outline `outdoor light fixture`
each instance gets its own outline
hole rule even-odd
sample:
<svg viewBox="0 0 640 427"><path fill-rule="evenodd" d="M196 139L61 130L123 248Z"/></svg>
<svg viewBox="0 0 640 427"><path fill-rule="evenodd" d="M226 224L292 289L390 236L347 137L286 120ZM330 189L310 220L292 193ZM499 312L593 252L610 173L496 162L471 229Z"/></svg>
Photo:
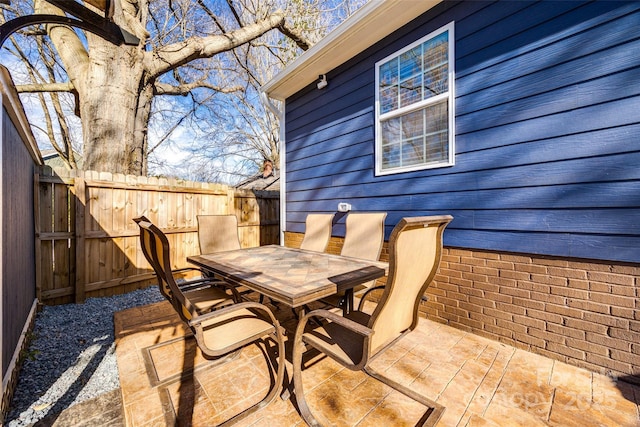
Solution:
<svg viewBox="0 0 640 427"><path fill-rule="evenodd" d="M317 84L317 89L322 89L326 87L328 83L327 81L326 74L321 74L323 75L319 75L319 80Z"/></svg>
<svg viewBox="0 0 640 427"><path fill-rule="evenodd" d="M352 208L351 204L344 202L340 202L338 205L338 212L349 212Z"/></svg>

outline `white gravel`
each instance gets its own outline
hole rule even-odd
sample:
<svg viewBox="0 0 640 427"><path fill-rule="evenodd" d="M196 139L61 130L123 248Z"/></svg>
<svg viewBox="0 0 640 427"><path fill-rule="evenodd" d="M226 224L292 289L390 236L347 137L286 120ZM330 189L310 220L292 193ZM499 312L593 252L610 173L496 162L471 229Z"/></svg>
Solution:
<svg viewBox="0 0 640 427"><path fill-rule="evenodd" d="M119 387L119 381L115 351L113 313L136 306L144 305L160 301L162 297L156 287L152 287L117 296L101 298L89 298L82 304L70 304L54 306L46 306L37 314L31 342L27 350L27 357L21 369L18 382L5 423L7 427L29 426L50 414L59 413L70 406L93 398Z"/></svg>

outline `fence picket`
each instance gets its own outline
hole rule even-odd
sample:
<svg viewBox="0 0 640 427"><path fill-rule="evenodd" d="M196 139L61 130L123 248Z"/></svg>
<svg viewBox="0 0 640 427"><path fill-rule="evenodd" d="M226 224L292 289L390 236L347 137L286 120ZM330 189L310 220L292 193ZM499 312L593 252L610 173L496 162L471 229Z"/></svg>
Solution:
<svg viewBox="0 0 640 427"><path fill-rule="evenodd" d="M130 291L154 283L155 279L139 247L138 229L132 218L143 214L167 233L173 249L171 264L178 268L187 266L186 256L199 253L196 216L202 214L237 214L242 247L279 243L279 215L278 192L256 194L217 184L208 184L161 178L129 176L88 171L64 172L43 168L37 176L35 196L36 210L37 297L45 304L55 304L84 301L86 297L111 295Z"/></svg>

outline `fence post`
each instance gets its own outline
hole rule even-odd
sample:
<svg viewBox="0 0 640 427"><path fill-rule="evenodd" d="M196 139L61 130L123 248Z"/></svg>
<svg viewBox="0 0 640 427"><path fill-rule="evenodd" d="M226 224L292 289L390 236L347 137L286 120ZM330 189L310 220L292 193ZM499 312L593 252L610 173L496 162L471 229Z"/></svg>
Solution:
<svg viewBox="0 0 640 427"><path fill-rule="evenodd" d="M75 281L75 303L83 303L85 300L85 292L86 276L85 247L86 225L85 217L87 197L86 190L86 186L84 177L76 177L74 183L74 191L76 196L75 211L76 255L75 253L76 274Z"/></svg>
<svg viewBox="0 0 640 427"><path fill-rule="evenodd" d="M34 221L35 243L35 270L36 292L36 298L42 303L42 297L41 293L42 291L41 285L42 275L42 252L40 235L41 231L40 204L40 174L43 173L43 168L36 168L36 171L34 175Z"/></svg>

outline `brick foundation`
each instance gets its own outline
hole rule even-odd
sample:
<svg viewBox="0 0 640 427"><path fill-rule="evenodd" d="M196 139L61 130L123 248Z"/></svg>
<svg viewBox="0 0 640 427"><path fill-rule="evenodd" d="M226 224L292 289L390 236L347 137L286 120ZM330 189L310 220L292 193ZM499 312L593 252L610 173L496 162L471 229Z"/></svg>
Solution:
<svg viewBox="0 0 640 427"><path fill-rule="evenodd" d="M430 319L548 357L636 383L640 383L640 266L636 265L462 249L445 248L439 272L427 293L429 301L421 305L421 313ZM302 234L285 232L285 246L298 247L302 239ZM332 237L327 252L339 253L344 239ZM389 260L386 242L381 257L383 261Z"/></svg>

